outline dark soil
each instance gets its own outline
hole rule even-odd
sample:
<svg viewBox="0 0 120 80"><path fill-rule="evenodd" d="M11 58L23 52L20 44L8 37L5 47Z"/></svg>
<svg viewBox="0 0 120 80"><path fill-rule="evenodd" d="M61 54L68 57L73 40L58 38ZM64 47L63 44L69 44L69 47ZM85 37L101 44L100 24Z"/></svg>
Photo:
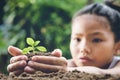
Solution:
<svg viewBox="0 0 120 80"><path fill-rule="evenodd" d="M16 76L13 74L9 76L3 75L5 74L0 74L0 80L120 80L120 76L116 77L114 77L108 74L104 75L95 75L82 72L77 71L67 72L62 71L50 73L44 73L39 71L34 74L30 74L24 73L20 74L22 75Z"/></svg>
<svg viewBox="0 0 120 80"><path fill-rule="evenodd" d="M108 74L102 75L89 74L84 72L82 72L75 70L76 71L69 72L61 71L50 73L44 73L40 71L38 71L34 74L29 74L25 73L25 72L18 76L15 76L14 74L8 75L10 76L0 73L0 80L120 80L120 76L116 77L112 76ZM32 56L37 55L41 55L50 56L50 53L42 53L40 54L36 53L34 54L28 54L26 55L30 58Z"/></svg>
<svg viewBox="0 0 120 80"><path fill-rule="evenodd" d="M34 53L30 53L26 54L27 57L28 55L29 61L31 57L35 55L46 56L52 56L51 53L51 52L44 53L42 52L38 52Z"/></svg>

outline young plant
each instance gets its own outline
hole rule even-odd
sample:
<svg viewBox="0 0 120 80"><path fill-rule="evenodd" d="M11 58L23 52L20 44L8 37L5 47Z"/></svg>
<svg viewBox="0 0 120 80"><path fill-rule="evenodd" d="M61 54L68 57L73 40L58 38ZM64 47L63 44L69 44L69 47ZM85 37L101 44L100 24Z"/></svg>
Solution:
<svg viewBox="0 0 120 80"><path fill-rule="evenodd" d="M32 52L32 53L35 53L35 52L40 51L40 52L46 52L48 50L44 46L38 46L38 44L40 43L40 41L34 41L32 38L27 38L26 41L29 46L25 48L22 50L22 54L28 54L29 53ZM38 50L36 51L36 50Z"/></svg>

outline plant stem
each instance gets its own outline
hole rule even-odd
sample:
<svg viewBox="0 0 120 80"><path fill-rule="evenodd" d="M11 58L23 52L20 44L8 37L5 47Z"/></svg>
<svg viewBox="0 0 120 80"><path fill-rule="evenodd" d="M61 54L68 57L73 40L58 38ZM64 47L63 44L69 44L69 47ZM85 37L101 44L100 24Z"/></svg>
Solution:
<svg viewBox="0 0 120 80"><path fill-rule="evenodd" d="M33 50L33 54L35 52L35 48L36 47L32 46Z"/></svg>

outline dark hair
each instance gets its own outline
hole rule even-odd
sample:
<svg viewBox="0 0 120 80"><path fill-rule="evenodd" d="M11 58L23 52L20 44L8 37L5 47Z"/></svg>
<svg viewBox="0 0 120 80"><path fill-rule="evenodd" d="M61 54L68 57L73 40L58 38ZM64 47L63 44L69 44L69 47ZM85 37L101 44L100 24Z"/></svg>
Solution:
<svg viewBox="0 0 120 80"><path fill-rule="evenodd" d="M81 15L88 14L95 14L96 15L105 17L108 21L111 27L111 29L115 36L115 40L116 42L120 40L120 13L119 12L104 4L97 3L93 3L93 4L87 6L82 9L75 14L72 19L73 19Z"/></svg>
<svg viewBox="0 0 120 80"><path fill-rule="evenodd" d="M104 3L108 6L120 12L120 0L104 0Z"/></svg>

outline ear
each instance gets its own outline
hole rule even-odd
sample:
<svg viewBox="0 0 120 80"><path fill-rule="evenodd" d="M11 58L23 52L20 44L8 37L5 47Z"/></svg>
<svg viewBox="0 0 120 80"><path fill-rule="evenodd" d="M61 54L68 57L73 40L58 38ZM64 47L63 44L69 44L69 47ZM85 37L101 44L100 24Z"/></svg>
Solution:
<svg viewBox="0 0 120 80"><path fill-rule="evenodd" d="M120 55L120 41L116 43L115 48L115 53L113 54L118 55Z"/></svg>

